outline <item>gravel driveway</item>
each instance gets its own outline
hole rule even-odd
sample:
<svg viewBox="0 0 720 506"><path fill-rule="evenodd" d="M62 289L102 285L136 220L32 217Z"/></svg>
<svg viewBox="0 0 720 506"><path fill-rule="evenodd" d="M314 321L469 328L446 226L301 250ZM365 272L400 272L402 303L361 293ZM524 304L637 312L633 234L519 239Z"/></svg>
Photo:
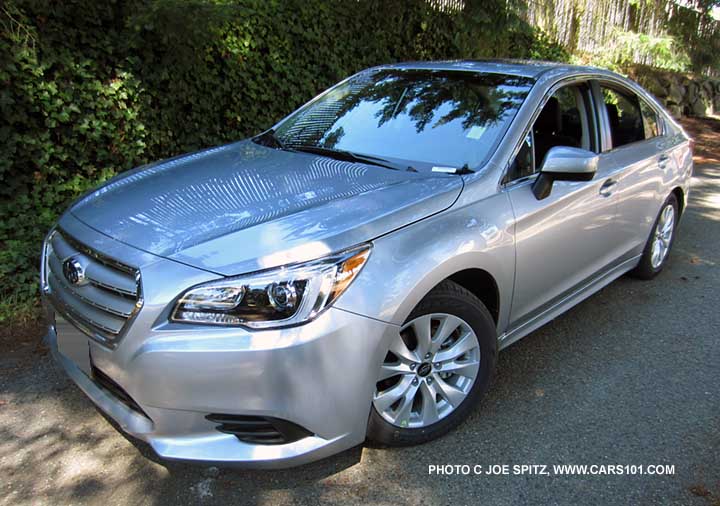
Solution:
<svg viewBox="0 0 720 506"><path fill-rule="evenodd" d="M711 158L697 167L693 192L667 269L652 283L623 278L500 354L496 383L480 409L456 431L438 441L407 449L357 448L321 462L285 471L239 471L157 462L148 448L131 443L110 425L52 361L45 350L30 337L14 336L16 346L0 353L0 505L37 504L250 504L267 505L333 503L382 504L651 504L720 505L720 311L718 307L720 277L720 160ZM507 465L524 464L569 464L674 465L674 475L643 475L439 475L427 473L432 464Z"/></svg>

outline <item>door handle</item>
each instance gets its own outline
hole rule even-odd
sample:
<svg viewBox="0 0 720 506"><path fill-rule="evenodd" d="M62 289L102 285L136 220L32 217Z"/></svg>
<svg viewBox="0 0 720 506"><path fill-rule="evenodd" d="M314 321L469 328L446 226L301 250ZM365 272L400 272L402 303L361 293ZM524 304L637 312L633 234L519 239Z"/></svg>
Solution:
<svg viewBox="0 0 720 506"><path fill-rule="evenodd" d="M658 158L658 164L659 168L663 170L667 168L667 164L669 160L670 157L666 154L661 154Z"/></svg>
<svg viewBox="0 0 720 506"><path fill-rule="evenodd" d="M604 197L608 197L613 193L613 188L617 185L617 181L613 179L607 179L602 185L599 190L599 194Z"/></svg>

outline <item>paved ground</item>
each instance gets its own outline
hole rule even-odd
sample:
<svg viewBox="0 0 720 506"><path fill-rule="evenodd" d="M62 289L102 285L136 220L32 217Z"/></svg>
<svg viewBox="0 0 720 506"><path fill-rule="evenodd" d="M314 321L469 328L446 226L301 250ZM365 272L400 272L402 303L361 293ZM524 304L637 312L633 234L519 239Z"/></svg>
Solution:
<svg viewBox="0 0 720 506"><path fill-rule="evenodd" d="M408 449L358 448L322 462L283 472L254 472L210 469L154 462L147 448L137 448L115 431L61 372L34 339L14 336L19 345L0 354L0 505L33 504L251 504L264 505L334 503L393 504L649 504L720 505L720 357L718 296L720 284L720 160L705 152L705 163L697 169L692 199L667 269L656 281L644 282L623 278L501 354L496 385L480 410L457 430L439 441ZM661 476L429 476L430 464L564 464L671 464L676 474Z"/></svg>

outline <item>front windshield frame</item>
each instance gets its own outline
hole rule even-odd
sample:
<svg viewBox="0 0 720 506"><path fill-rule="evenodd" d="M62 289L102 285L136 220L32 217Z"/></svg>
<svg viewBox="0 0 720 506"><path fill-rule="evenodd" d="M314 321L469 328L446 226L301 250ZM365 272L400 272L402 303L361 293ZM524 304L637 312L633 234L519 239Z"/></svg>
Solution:
<svg viewBox="0 0 720 506"><path fill-rule="evenodd" d="M503 80L509 81L513 80L523 87L522 95L512 109L512 114L502 120L502 127L498 129L481 159L472 164L455 164L451 166L456 169L469 169L474 172L486 165L496 152L531 93L537 81L534 77L510 73L436 68L390 67L377 67L364 70L341 81L323 92L281 120L272 127L272 133L282 132L284 126L323 100L329 95L355 79L384 72L409 75L418 74L449 76L459 79L471 81L495 80L499 82ZM404 164L413 169L429 170L431 166L441 166L446 169L448 165L440 160L433 161L394 157L363 150L354 150L358 154L383 159L400 165ZM318 143L317 147L324 147ZM292 145L287 147L292 150Z"/></svg>

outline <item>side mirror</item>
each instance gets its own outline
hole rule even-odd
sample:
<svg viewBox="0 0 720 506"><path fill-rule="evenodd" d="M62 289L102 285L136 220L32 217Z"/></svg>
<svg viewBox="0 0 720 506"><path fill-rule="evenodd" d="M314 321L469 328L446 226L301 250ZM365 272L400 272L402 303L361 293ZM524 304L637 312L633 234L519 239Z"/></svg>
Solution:
<svg viewBox="0 0 720 506"><path fill-rule="evenodd" d="M598 156L594 153L584 149L562 146L557 146L550 149L545 156L539 174L532 187L533 192L538 201L550 196L552 185L555 180L576 181L590 181L594 176L598 163Z"/></svg>

